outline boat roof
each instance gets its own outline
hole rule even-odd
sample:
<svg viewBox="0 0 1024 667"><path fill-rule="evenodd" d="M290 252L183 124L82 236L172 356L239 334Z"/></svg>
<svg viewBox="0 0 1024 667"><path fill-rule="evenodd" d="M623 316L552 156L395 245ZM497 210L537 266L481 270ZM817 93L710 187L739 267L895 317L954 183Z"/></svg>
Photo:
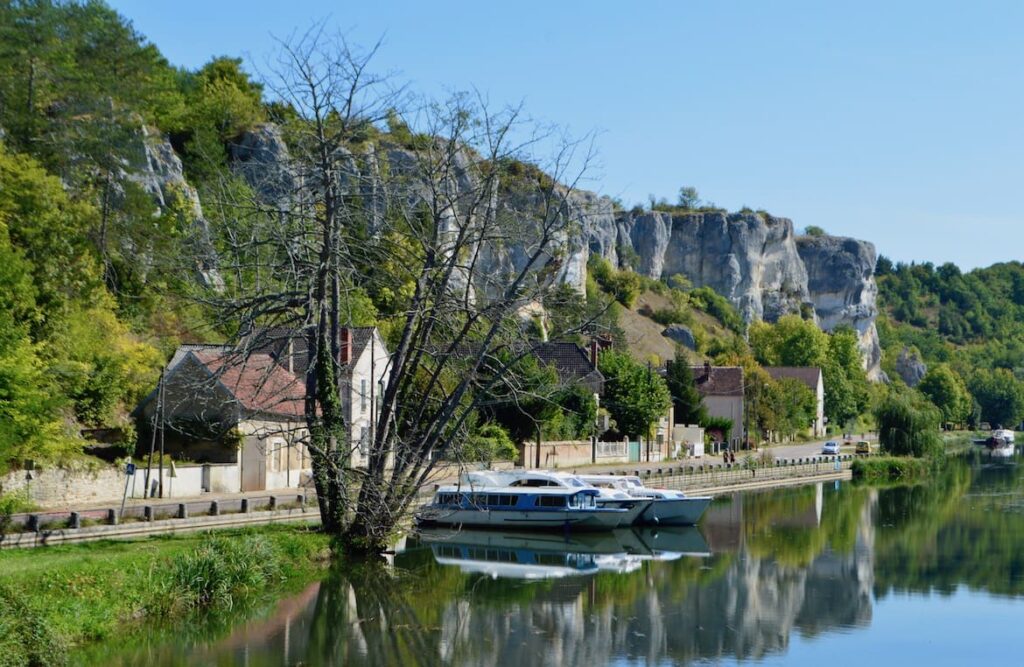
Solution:
<svg viewBox="0 0 1024 667"><path fill-rule="evenodd" d="M438 487L437 492L452 493L480 493L526 495L556 495L569 496L581 493L587 495L599 495L601 491L592 487L540 487L504 486L469 487L462 485L451 484Z"/></svg>

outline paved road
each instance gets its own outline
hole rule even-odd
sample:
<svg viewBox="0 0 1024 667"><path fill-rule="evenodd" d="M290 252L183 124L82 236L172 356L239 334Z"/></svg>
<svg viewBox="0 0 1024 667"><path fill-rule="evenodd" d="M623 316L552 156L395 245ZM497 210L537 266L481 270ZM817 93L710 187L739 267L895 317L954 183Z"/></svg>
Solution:
<svg viewBox="0 0 1024 667"><path fill-rule="evenodd" d="M854 454L853 445L844 445L843 438L834 436L827 439L817 440L810 442L795 444L783 444L770 446L768 450L772 452L776 458L796 458L816 455L821 453L822 447L826 440L835 440L841 443L841 454ZM872 433L865 434L854 434L853 442L863 439L877 444L877 435Z"/></svg>

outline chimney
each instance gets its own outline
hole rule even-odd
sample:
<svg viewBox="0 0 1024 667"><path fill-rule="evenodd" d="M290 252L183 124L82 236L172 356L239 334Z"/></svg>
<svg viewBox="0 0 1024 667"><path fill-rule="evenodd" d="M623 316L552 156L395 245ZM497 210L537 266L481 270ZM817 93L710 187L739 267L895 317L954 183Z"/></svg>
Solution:
<svg viewBox="0 0 1024 667"><path fill-rule="evenodd" d="M592 339L590 343L590 358L592 365L596 368L598 364L599 344L596 339Z"/></svg>
<svg viewBox="0 0 1024 667"><path fill-rule="evenodd" d="M346 327L341 329L340 333L339 356L340 354L339 364L344 365L351 363L352 351L352 333L350 328Z"/></svg>

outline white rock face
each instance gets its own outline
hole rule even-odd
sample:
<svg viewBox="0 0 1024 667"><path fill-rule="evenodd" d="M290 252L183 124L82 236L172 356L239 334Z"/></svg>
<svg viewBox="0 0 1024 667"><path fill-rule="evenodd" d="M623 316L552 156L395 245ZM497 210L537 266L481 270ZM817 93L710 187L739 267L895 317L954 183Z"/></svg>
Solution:
<svg viewBox="0 0 1024 667"><path fill-rule="evenodd" d="M880 364L881 352L875 321L878 312L876 303L878 290L873 275L877 258L874 244L850 238L825 236L817 237L806 236L797 239L797 248L808 273L808 288L818 322L823 330L830 331L840 326L850 326L858 332L861 352L869 378L874 381L884 379Z"/></svg>
<svg viewBox="0 0 1024 667"><path fill-rule="evenodd" d="M672 214L661 212L616 212L610 199L584 190L569 194L565 214L568 223L541 264L549 279L570 285L580 293L585 292L587 259L594 252L619 267L628 266L654 279L680 274L697 287L707 286L731 300L746 321L774 321L788 313L812 313L824 331L846 324L858 331L866 368L873 379L881 379L879 343L875 326L877 288L873 278L875 251L871 243L831 237L796 238L791 220L751 211L728 213L719 211ZM409 205L426 201L432 196L425 184L418 156L412 150L392 146L369 148L361 155L346 154L341 161L346 191L358 193L375 221L382 220L386 199L404 198ZM279 130L267 124L240 138L232 151L236 167L266 200L279 200L281 189L298 178ZM529 245L514 241L492 241L478 249L477 261L463 281L465 288L484 294L497 288L524 266L529 256ZM513 185L489 202L488 209L508 224L510 240L539 221L539 203ZM450 225L455 226L478 184L468 155L460 154L438 189L452 206ZM387 180L381 177L386 161Z"/></svg>

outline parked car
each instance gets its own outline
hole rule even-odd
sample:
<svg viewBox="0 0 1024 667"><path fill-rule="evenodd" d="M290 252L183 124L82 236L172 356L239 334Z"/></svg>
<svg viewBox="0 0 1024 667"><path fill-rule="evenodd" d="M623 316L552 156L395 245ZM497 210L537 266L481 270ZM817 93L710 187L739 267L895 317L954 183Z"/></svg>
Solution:
<svg viewBox="0 0 1024 667"><path fill-rule="evenodd" d="M836 441L827 441L824 445L821 453L824 455L836 455L840 454L840 444Z"/></svg>
<svg viewBox="0 0 1024 667"><path fill-rule="evenodd" d="M855 449L855 454L860 455L871 455L871 443L865 440L861 440L856 442Z"/></svg>

